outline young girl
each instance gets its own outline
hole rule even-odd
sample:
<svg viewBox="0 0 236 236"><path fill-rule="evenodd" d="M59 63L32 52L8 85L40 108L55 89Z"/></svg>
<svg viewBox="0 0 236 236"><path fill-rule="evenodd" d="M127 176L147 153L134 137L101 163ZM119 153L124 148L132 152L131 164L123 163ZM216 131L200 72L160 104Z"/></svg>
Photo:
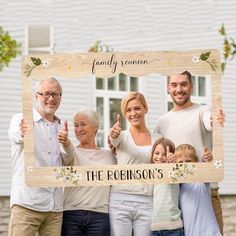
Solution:
<svg viewBox="0 0 236 236"><path fill-rule="evenodd" d="M184 225L185 236L221 236L220 230L215 216L211 200L210 191L210 187L209 183L185 183L181 184L180 191L180 208L181 208ZM198 162L198 158L194 147L188 144L182 144L177 147L175 153L176 158L176 162L180 163L185 162Z"/></svg>
<svg viewBox="0 0 236 236"><path fill-rule="evenodd" d="M154 185L153 194L153 208L151 230L152 228L152 236L184 236L183 223L181 217L181 212L179 208L179 184L158 184ZM154 144L152 150L152 161L154 164L165 163L169 162L172 156L172 160L174 151L175 153L175 148L174 144L171 140L164 138L159 138Z"/></svg>

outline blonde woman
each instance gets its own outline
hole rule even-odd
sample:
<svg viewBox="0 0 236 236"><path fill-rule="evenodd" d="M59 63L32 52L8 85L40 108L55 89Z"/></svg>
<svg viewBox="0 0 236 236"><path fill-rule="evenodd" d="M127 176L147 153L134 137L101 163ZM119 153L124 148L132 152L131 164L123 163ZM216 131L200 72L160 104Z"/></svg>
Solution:
<svg viewBox="0 0 236 236"><path fill-rule="evenodd" d="M157 135L153 136L148 129L145 122L145 116L149 110L144 96L138 92L131 92L121 100L121 109L123 116L127 119L130 124L130 129L122 131L121 128L121 123L119 115L117 117L117 121L110 130L110 140L112 144L116 149L117 164L135 164L150 163L150 157L152 145L157 138ZM110 215L111 235L114 236L129 236L133 233L134 236L150 236L151 234L152 195L152 185L140 185L142 184L134 185L130 184L128 185L113 185L111 189L109 211Z"/></svg>

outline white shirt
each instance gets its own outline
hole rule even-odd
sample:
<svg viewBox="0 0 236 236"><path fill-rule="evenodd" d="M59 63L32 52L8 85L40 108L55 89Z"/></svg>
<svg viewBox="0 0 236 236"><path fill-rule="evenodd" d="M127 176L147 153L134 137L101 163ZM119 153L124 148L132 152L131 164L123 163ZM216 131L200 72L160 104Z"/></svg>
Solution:
<svg viewBox="0 0 236 236"><path fill-rule="evenodd" d="M65 187L65 193L64 210L84 210L98 212L108 213L108 205L110 189L110 186L79 186L75 187ZM71 159L70 156L72 156L72 161L69 165L80 166L92 166L111 165L116 164L116 160L110 150L102 149L104 148L98 149L94 149L74 148L72 144L65 150L68 155L68 159Z"/></svg>
<svg viewBox="0 0 236 236"><path fill-rule="evenodd" d="M161 117L157 122L157 126L155 131L163 136L163 137L168 138L173 141L176 147L181 144L186 144L186 143L191 145L195 148L200 162L202 159L205 145L209 151L212 151L212 129L210 121L210 111L208 107L198 104L194 104L187 108L181 110L175 111L170 111Z"/></svg>
<svg viewBox="0 0 236 236"><path fill-rule="evenodd" d="M52 211L59 212L63 210L63 189L51 187L45 188L28 188L25 183L24 169L23 140L20 129L20 123L23 118L23 113L18 113L12 117L8 134L11 142L11 147L12 155L11 159L12 171L12 182L10 202L11 207L15 204L20 205L33 210L40 211ZM35 146L35 157L37 166L62 166L62 157L60 151L60 145L58 141L57 136L60 124L60 120L56 118L54 124L46 120L35 110L33 111L34 119L34 128L35 138L34 142Z"/></svg>
<svg viewBox="0 0 236 236"><path fill-rule="evenodd" d="M153 201L152 222L151 227L152 231L163 230L172 230L176 229L181 228L183 227L183 223L181 217L181 211L179 208L179 184L169 184L161 183L163 184L158 184L154 185L153 192Z"/></svg>
<svg viewBox="0 0 236 236"><path fill-rule="evenodd" d="M170 111L161 117L157 122L157 126L155 131L163 136L163 137L168 138L173 141L176 146L186 143L191 145L195 148L200 161L202 161L205 146L210 151L212 151L212 129L210 120L211 114L210 109L206 106L198 104L194 104L187 108L181 110L175 111ZM216 183L211 183L211 189L218 189L218 184Z"/></svg>
<svg viewBox="0 0 236 236"><path fill-rule="evenodd" d="M137 146L133 139L133 138L129 130L123 130L125 131L121 131L120 135L115 139L114 138L110 138L112 145L116 148L116 152L117 164L124 164L128 165L133 164L140 164L151 163L151 152L152 146ZM122 193L132 194L135 195L135 194L148 196L152 196L153 185L141 184L123 184L121 185L113 185L111 191L111 192ZM152 134L152 144L156 141L159 136L160 135L154 134Z"/></svg>

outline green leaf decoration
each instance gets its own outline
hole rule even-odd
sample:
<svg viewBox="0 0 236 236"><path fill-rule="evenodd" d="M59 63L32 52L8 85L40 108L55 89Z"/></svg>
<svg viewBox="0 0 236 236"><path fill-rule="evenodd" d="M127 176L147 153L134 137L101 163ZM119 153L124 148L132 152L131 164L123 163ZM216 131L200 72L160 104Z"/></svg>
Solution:
<svg viewBox="0 0 236 236"><path fill-rule="evenodd" d="M223 73L226 67L226 63L227 65L228 60L233 60L236 54L236 43L235 43L233 38L228 36L224 27L224 25L223 23L220 29L219 28L219 33L223 36L224 36L223 48L224 62L220 65Z"/></svg>
<svg viewBox="0 0 236 236"><path fill-rule="evenodd" d="M40 58L37 58L31 57L31 59L34 65L38 66L38 65L42 64L42 63Z"/></svg>
<svg viewBox="0 0 236 236"><path fill-rule="evenodd" d="M194 175L194 173L196 169L194 164L176 164L176 165L170 173L169 171L169 176L172 180L174 182L181 178L186 178L190 175Z"/></svg>
<svg viewBox="0 0 236 236"><path fill-rule="evenodd" d="M216 71L217 66L218 67L216 59L213 58L213 59L210 58L211 52L212 51L207 51L209 52L201 53L200 56L193 56L192 60L194 63L198 63L199 61L203 61L209 64L212 70L215 71Z"/></svg>
<svg viewBox="0 0 236 236"><path fill-rule="evenodd" d="M73 167L62 167L61 169L59 168L54 168L54 174L57 180L58 179L59 179L63 181L64 182L68 182L73 184L74 185L78 185L79 181L82 179L82 175L75 170L74 171Z"/></svg>
<svg viewBox="0 0 236 236"><path fill-rule="evenodd" d="M220 30L219 28L219 33L224 36L226 35L225 28L224 29L224 24L222 24Z"/></svg>
<svg viewBox="0 0 236 236"><path fill-rule="evenodd" d="M200 59L204 61L207 61L211 53L210 50L209 52L203 53L200 55Z"/></svg>
<svg viewBox="0 0 236 236"><path fill-rule="evenodd" d="M32 62L33 62L33 66L30 62L30 64L26 64L24 70L25 75L28 77L32 74L31 73L35 67L39 66L39 65L43 64L40 58L30 57Z"/></svg>
<svg viewBox="0 0 236 236"><path fill-rule="evenodd" d="M223 73L225 69L225 67L226 64L225 63L221 63L221 69Z"/></svg>

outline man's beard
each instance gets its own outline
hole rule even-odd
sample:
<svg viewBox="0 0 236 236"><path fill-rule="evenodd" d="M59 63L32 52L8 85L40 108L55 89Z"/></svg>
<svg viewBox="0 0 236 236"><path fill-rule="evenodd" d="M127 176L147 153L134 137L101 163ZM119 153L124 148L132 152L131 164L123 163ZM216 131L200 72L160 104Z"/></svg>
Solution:
<svg viewBox="0 0 236 236"><path fill-rule="evenodd" d="M48 115L54 115L54 114L57 109L57 107L55 107L51 108L46 106L47 105L43 105L40 103L38 103L38 108L43 112Z"/></svg>
<svg viewBox="0 0 236 236"><path fill-rule="evenodd" d="M179 106L185 105L189 100L190 98L190 96L185 97L185 99L180 101L179 102L176 98L175 100L175 96L172 96L172 99L174 103L175 104Z"/></svg>

